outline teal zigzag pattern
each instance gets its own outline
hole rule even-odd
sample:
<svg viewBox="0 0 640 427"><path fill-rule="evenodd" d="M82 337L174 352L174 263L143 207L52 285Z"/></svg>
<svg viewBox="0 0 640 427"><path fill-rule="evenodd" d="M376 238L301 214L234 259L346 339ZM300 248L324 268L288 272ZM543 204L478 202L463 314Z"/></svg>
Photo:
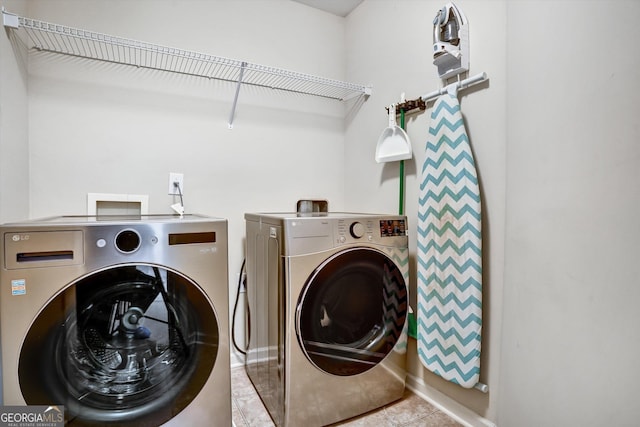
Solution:
<svg viewBox="0 0 640 427"><path fill-rule="evenodd" d="M458 255L463 255L467 250L471 250L481 255L481 249L476 246L473 242L469 241L464 242L461 247L455 242L451 240L447 240L443 245L439 245L435 240L430 240L424 248L425 252L433 249L441 253L444 253L449 250Z"/></svg>
<svg viewBox="0 0 640 427"><path fill-rule="evenodd" d="M417 246L418 256L418 313L418 356L426 368L448 380L467 388L473 387L479 381L482 318L482 248L480 191L474 162L457 97L446 94L438 98L433 108L420 185Z"/></svg>
<svg viewBox="0 0 640 427"><path fill-rule="evenodd" d="M446 203L438 210L430 205L425 211L419 213L419 219L425 220L428 215L444 215L448 214L460 217L462 217L465 215L472 215L478 222L481 218L481 214L473 208L467 205L463 205L457 210L455 206L451 206ZM438 233L442 235L442 232Z"/></svg>
<svg viewBox="0 0 640 427"><path fill-rule="evenodd" d="M471 259L467 259L461 264L456 261L453 257L449 257L442 262L439 261L438 257L429 257L426 262L423 262L422 257L419 262L419 266L423 266L428 272L430 268L435 267L439 271L444 271L451 267L452 273L461 273L471 269L475 270L481 273L481 266L475 260ZM463 256L467 254L467 251Z"/></svg>
<svg viewBox="0 0 640 427"><path fill-rule="evenodd" d="M451 311L444 313L440 310L433 308L433 309L426 311L424 317L429 318L433 321L439 321L441 324L451 322L457 326L462 326L460 327L465 328L475 323L478 326L471 326L476 327L481 325L481 316L471 315L463 319L461 316L456 313Z"/></svg>
<svg viewBox="0 0 640 427"><path fill-rule="evenodd" d="M458 350L457 346L452 346L446 347L441 344L439 340L435 340L431 341L427 341L426 346L427 350L436 350L442 354L446 356L454 356L458 358L460 362L467 363L472 360L479 355L479 351L475 350L468 353L464 353ZM471 334L473 335L470 340L474 342L478 340L472 338L479 338L479 334ZM461 367L460 370L464 371Z"/></svg>
<svg viewBox="0 0 640 427"><path fill-rule="evenodd" d="M462 292L470 287L474 287L478 289L478 291L482 291L482 284L474 277L468 277L464 282L460 281L455 277L450 275L443 280L436 275L433 274L423 280L426 282L433 282L442 288L453 285L457 288Z"/></svg>
<svg viewBox="0 0 640 427"><path fill-rule="evenodd" d="M406 352L408 344L408 321L407 319L409 307L408 287L409 279L409 248L393 249L388 248L385 251L390 258L395 264L395 268L384 267L384 272L383 283L385 291L383 296L385 319L387 326L396 328L401 327L401 331L395 343L393 350L401 354ZM394 304L398 307L397 311L390 310L390 307ZM395 272L399 272L401 277L396 276Z"/></svg>
<svg viewBox="0 0 640 427"><path fill-rule="evenodd" d="M428 158L423 166L422 172L424 177L425 170L430 167L434 168L438 168L446 163L450 165L450 167L454 168L458 167L461 163L465 162L474 162L470 152L463 152L455 157L445 153L441 157L435 160Z"/></svg>
<svg viewBox="0 0 640 427"><path fill-rule="evenodd" d="M458 175L454 176L451 172L447 170L443 171L442 175L438 176L434 176L430 175L426 177L426 181L421 184L420 188L421 190L430 182L437 186L439 185L446 179L453 183L458 182L463 178L468 179L477 184L477 178L469 171L465 169L465 170L460 171Z"/></svg>
<svg viewBox="0 0 640 427"><path fill-rule="evenodd" d="M466 134L462 134L454 140L451 139L445 135L442 136L441 139L436 142L427 142L427 149L433 151L439 150L441 146L445 143L454 148L457 148L460 143L464 142L468 143L468 139Z"/></svg>
<svg viewBox="0 0 640 427"><path fill-rule="evenodd" d="M458 330L450 329L446 330L436 323L432 323L431 326L425 324L423 326L427 332L431 332L436 331L442 336L446 338L453 336L459 341L465 345L472 342L480 339L480 334L473 332L466 335L457 331ZM431 346L428 342L427 347ZM436 342L434 339L434 343Z"/></svg>
<svg viewBox="0 0 640 427"><path fill-rule="evenodd" d="M479 239L481 239L481 232L480 227L476 227L475 224L467 223L460 227L457 226L447 222L443 227L438 227L433 224L429 224L425 229L418 229L420 234L423 230L426 233L433 233L440 237L448 234L452 234L459 238L469 233L474 234ZM425 218L422 220L426 222L430 218L423 212L419 213L419 218ZM462 218L461 214L457 217ZM438 210L434 211L438 213ZM479 218L477 218L479 223Z"/></svg>
<svg viewBox="0 0 640 427"><path fill-rule="evenodd" d="M472 291L469 296L463 297L459 296L455 293L448 293L444 296L440 295L437 289L433 289L429 294L425 294L420 288L418 295L427 300L433 300L434 303L438 302L437 303L442 306L453 303L455 307L465 310L469 307L474 305L481 308L481 303L478 299L474 297Z"/></svg>
<svg viewBox="0 0 640 427"><path fill-rule="evenodd" d="M434 200L437 202L439 202L445 199L451 200L457 202L470 198L477 202L481 201L479 195L474 193L473 189L465 187L458 190L453 189L447 186L446 186L440 190L432 191L434 190L426 190L429 188L428 185L424 187L426 191L424 195L420 198L420 202L424 202Z"/></svg>
<svg viewBox="0 0 640 427"><path fill-rule="evenodd" d="M383 265L383 308L385 327L389 333L387 335L387 342L392 348L402 336L402 334L406 320L408 304L405 282L401 272L397 269L393 263L388 264Z"/></svg>

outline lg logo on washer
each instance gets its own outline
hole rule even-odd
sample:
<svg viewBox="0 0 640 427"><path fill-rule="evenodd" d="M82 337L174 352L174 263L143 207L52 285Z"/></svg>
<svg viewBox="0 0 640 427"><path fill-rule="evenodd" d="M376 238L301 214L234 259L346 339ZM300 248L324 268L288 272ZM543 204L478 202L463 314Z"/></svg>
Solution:
<svg viewBox="0 0 640 427"><path fill-rule="evenodd" d="M24 241L28 241L30 236L27 234L22 235L18 234L16 234L12 236L12 240L15 242Z"/></svg>

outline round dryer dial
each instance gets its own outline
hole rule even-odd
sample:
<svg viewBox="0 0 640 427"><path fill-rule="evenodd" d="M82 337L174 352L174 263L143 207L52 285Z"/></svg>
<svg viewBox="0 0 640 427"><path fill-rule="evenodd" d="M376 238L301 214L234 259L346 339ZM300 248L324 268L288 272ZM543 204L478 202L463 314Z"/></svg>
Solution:
<svg viewBox="0 0 640 427"><path fill-rule="evenodd" d="M355 238L359 238L363 237L365 232L365 228L363 224L359 222L355 222L351 224L350 229L350 234Z"/></svg>

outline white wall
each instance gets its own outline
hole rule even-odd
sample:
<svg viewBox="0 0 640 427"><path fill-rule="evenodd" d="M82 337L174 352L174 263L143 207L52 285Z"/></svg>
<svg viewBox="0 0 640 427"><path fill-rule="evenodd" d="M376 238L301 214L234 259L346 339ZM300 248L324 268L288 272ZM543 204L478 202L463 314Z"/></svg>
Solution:
<svg viewBox="0 0 640 427"><path fill-rule="evenodd" d="M149 193L153 212L168 212L173 199L165 193L169 171L185 173L185 201L189 211L230 218L230 287L233 292L243 253L244 211L291 210L299 197L327 197L333 210L396 212L398 207L398 164L379 165L374 162L375 142L387 123L384 106L397 101L402 91L411 99L441 86L431 62L431 21L443 3L433 0L366 0L345 20L286 0L200 1L30 1L26 15L40 19L374 86L373 95L365 102L345 105L333 102L242 88L234 131L226 128L234 88L214 82L44 54L31 56L28 99L24 71L6 56L12 49L3 35L0 42L0 220L84 212L86 192ZM640 337L634 330L640 319L634 304L640 297L638 255L640 200L638 195L640 148L636 115L640 109L640 54L633 43L639 39L640 2L632 1L457 1L471 22L471 74L486 71L491 81L459 94L481 182L484 214L484 332L481 380L489 385L489 394L462 389L439 379L420 367L412 340L410 382L424 392L447 397L501 426L620 426L636 424L634 355L640 351ZM406 210L415 237L418 184L430 109L408 117L407 124L415 155L407 164ZM23 2L4 1L8 9L20 12ZM5 199L13 192L17 205L9 208ZM415 307L415 279L411 279L412 301ZM7 163L7 152L18 160ZM28 161L24 151L28 135Z"/></svg>
<svg viewBox="0 0 640 427"><path fill-rule="evenodd" d="M227 128L235 88L234 84L44 53L30 55L29 82L30 217L34 218L53 215L86 213L86 193L149 194L151 213L172 213L169 206L177 200L167 194L169 172L184 173L185 210L229 219L229 267L230 299L234 298L238 274L244 254L244 212L293 211L299 198L327 199L331 209L342 210L344 195L344 106L341 102L242 86L232 131ZM29 17L79 28L341 80L345 79L344 19L286 0L149 1L104 0L91 2L34 0L29 3Z"/></svg>
<svg viewBox="0 0 640 427"><path fill-rule="evenodd" d="M470 75L486 72L491 81L460 92L461 107L474 156L482 189L484 270L483 279L483 337L480 381L489 385L490 391L487 395L474 389L468 390L452 384L424 369L417 358L415 340L411 339L409 355L410 369L409 384L425 394L436 395L439 391L486 418L495 420L500 368L500 342L504 257L505 154L506 146L506 57L506 7L504 1L457 1L470 23ZM373 83L374 93L348 124L346 135L346 205L348 210L398 212L399 186L399 162L377 164L374 159L376 144L379 136L387 125L386 106L400 100L400 93L405 92L407 99L414 99L443 86L432 63L432 20L444 3L437 1L410 0L392 1L367 0L347 17L348 80ZM414 158L406 162L406 214L409 220L411 281L410 286L412 306L416 308L416 236L419 184L432 104L425 111L407 115L406 127L413 146Z"/></svg>
<svg viewBox="0 0 640 427"><path fill-rule="evenodd" d="M640 251L637 243L640 238L640 129L637 122L640 109L640 51L635 44L640 38L640 1L609 1L508 2L508 86L507 227L503 335L498 423L504 426L638 426L638 380L637 363L640 350L640 309Z"/></svg>
<svg viewBox="0 0 640 427"><path fill-rule="evenodd" d="M12 43L8 37L0 36L0 223L21 219L27 216L29 211L29 162L27 126L28 121L27 106L27 69L26 50L19 45ZM26 5L17 1L7 1L4 5L15 13L23 13ZM0 386L0 402L3 402L3 391ZM2 381L2 371L0 367L0 384Z"/></svg>
<svg viewBox="0 0 640 427"><path fill-rule="evenodd" d="M638 254L640 200L638 196L640 147L637 122L640 100L640 54L633 42L639 39L640 2L620 1L507 1L457 2L469 17L471 32L471 74L486 70L491 80L488 87L463 93L461 102L484 193L484 335L481 380L490 386L489 396L447 385L414 363L409 376L427 393L436 390L502 426L585 426L637 424L634 362L640 347L640 336L633 330L640 320L635 304L640 296ZM373 160L376 139L386 124L383 107L406 92L409 99L439 86L429 55L431 19L442 3L408 0L391 2L368 0L347 18L348 79L371 78L375 93L347 127L346 162L347 208L388 211L397 210L398 164L377 165ZM417 181L428 123L428 111L410 118L407 125L416 160L408 162L406 210L415 236Z"/></svg>
<svg viewBox="0 0 640 427"><path fill-rule="evenodd" d="M22 219L28 215L29 209L29 164L27 122L27 67L26 50L17 43L12 43L3 30L0 36L0 223L9 221ZM18 1L7 1L3 5L17 13L24 12L25 4Z"/></svg>

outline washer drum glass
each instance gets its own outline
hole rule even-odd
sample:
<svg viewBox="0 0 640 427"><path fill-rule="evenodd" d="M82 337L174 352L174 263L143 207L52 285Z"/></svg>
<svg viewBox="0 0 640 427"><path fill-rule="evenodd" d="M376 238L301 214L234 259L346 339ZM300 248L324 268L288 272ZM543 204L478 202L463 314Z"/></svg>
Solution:
<svg viewBox="0 0 640 427"><path fill-rule="evenodd" d="M64 404L71 425L103 425L107 424L130 425L159 425L171 419L193 400L206 382L213 368L218 350L218 327L212 307L202 290L192 281L179 273L158 266L137 264L111 268L92 274L73 283L49 302L31 326L21 350L19 368L20 388L27 404Z"/></svg>

